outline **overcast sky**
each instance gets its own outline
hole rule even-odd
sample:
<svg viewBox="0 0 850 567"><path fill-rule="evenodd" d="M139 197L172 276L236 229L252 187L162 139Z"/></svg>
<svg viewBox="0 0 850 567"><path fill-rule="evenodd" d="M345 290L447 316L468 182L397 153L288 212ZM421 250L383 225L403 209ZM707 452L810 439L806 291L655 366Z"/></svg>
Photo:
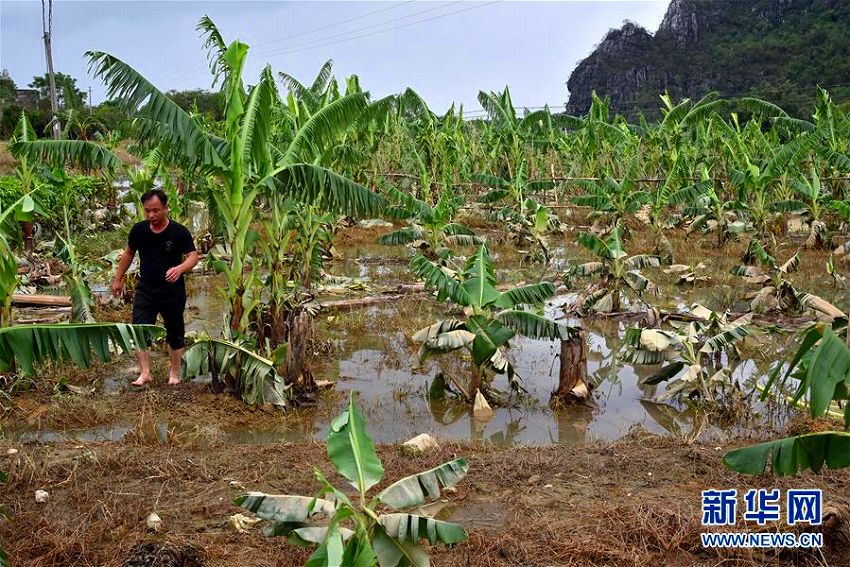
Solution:
<svg viewBox="0 0 850 567"><path fill-rule="evenodd" d="M268 63L309 85L326 59L334 59L334 73L341 82L350 74L359 74L361 85L376 98L401 91L410 86L422 95L434 112L443 113L452 102L463 103L467 113L480 108L477 102L478 91L502 90L508 84L516 107L562 107L569 95L565 84L576 64L589 54L608 30L629 19L655 32L663 16L668 0L527 2L523 1L297 2L170 1L148 2L118 0L98 1L55 0L53 12L53 45L54 69L78 78L78 86L86 91L91 86L95 105L104 99L104 86L88 76L85 50L105 51L127 62L162 90L210 87L211 77L195 24L205 13L211 17L228 43L237 38L251 46L245 76L247 83L254 82L261 68ZM42 39L40 0L1 0L0 5L0 67L8 70L20 89L46 70Z"/></svg>

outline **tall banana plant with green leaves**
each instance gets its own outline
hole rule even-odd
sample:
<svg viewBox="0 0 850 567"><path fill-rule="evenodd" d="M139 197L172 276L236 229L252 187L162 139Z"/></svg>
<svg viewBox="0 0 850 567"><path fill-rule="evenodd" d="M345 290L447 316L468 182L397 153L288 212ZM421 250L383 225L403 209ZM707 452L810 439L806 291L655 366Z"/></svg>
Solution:
<svg viewBox="0 0 850 567"><path fill-rule="evenodd" d="M472 376L466 387L456 383L470 402L479 390L486 396L494 394L490 389L490 374L506 374L513 391L521 388L515 370L503 353L503 347L517 334L531 338L553 340L570 338L576 330L522 307L522 305L538 305L555 294L554 284L547 282L522 286L502 292L498 291L494 265L485 243L469 258L463 270L459 273L437 264L420 255L411 260L410 268L425 284L426 289L435 290L438 303L446 300L470 314L464 319L452 318L441 320L414 333L413 340L422 344L419 358L425 360L429 355L464 350L470 354L472 363Z"/></svg>
<svg viewBox="0 0 850 567"><path fill-rule="evenodd" d="M269 536L287 536L292 543L308 546L318 546L305 565L316 567L337 565L395 567L402 565L424 567L430 564L428 555L421 545L421 540L426 540L431 544L457 544L469 537L460 525L404 511L439 498L466 476L469 466L465 459L458 458L433 468L398 480L371 498L367 498L368 491L383 479L384 469L366 429L365 419L356 406L352 391L347 408L333 420L328 431L327 446L328 457L339 473L355 489L353 495L334 487L318 467L313 470L321 487L315 496L275 495L258 492L250 492L237 498L234 503L269 522L263 532ZM325 519L328 525L318 524Z"/></svg>
<svg viewBox="0 0 850 567"><path fill-rule="evenodd" d="M92 51L87 54L94 74L106 83L108 97L117 99L137 120L137 138L148 143L167 145L169 157L176 165L205 173L214 182L213 194L224 221L232 258L225 269L229 307L229 330L235 336L247 329L251 309L258 300L252 294L251 273L246 267L250 229L255 217L258 196L264 192L279 192L298 200L313 203L326 210L355 215L376 213L385 201L364 187L328 169L314 164L316 158L350 123L367 106L366 93L342 97L319 110L297 128L287 146L279 147L272 144L275 123L273 117L280 104L272 69L267 65L249 93L243 84L243 73L249 46L237 40L226 45L218 29L208 17L203 17L197 26L204 36L215 84L221 80L224 97L224 120L223 138L208 130L130 66L114 56L103 52Z"/></svg>

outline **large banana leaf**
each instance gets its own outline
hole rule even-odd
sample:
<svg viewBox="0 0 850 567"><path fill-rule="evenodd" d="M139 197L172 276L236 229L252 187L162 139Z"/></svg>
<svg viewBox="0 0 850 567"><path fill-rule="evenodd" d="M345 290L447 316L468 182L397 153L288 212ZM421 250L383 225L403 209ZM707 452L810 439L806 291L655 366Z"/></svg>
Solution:
<svg viewBox="0 0 850 567"><path fill-rule="evenodd" d="M282 523L305 523L317 516L332 517L337 508L336 503L325 499L293 495L271 495L259 492L250 492L236 498L233 503L252 512L262 519Z"/></svg>
<svg viewBox="0 0 850 567"><path fill-rule="evenodd" d="M113 152L102 146L92 142L77 140L38 140L34 141L17 141L9 145L10 152L17 158L23 157L52 164L57 166L78 167L84 169L97 169L112 170L122 167L122 161Z"/></svg>
<svg viewBox="0 0 850 567"><path fill-rule="evenodd" d="M614 260L611 251L605 241L593 234L582 232L577 237L577 243L601 258L607 260Z"/></svg>
<svg viewBox="0 0 850 567"><path fill-rule="evenodd" d="M437 520L428 517L403 513L384 514L379 517L380 523L392 539L416 543L423 538L428 540L432 545L438 543L452 544L465 540L468 536L465 530L457 524Z"/></svg>
<svg viewBox="0 0 850 567"><path fill-rule="evenodd" d="M523 336L534 339L547 339L551 340L566 339L570 334L570 330L567 326L547 318L528 311L519 310L513 309L500 312L494 316L495 318L514 331Z"/></svg>
<svg viewBox="0 0 850 567"><path fill-rule="evenodd" d="M252 163L257 167L264 165L270 168L271 164L271 156L268 142L271 134L271 129L273 122L273 110L279 98L270 66L266 66L261 74L260 82L252 89L243 114L235 149L235 154L246 164ZM267 173L261 170L260 175Z"/></svg>
<svg viewBox="0 0 850 567"><path fill-rule="evenodd" d="M475 337L473 341L472 352L473 361L476 366L480 366L492 358L501 346L514 336L515 332L510 328L495 320L487 320L484 316L477 315L471 317L467 325L470 331L475 332Z"/></svg>
<svg viewBox="0 0 850 567"><path fill-rule="evenodd" d="M469 296L471 305L475 307L485 307L495 302L500 296L499 292L495 289L496 281L494 265L485 245L482 245L475 254L468 259L464 271L465 280L462 285Z"/></svg>
<svg viewBox="0 0 850 567"><path fill-rule="evenodd" d="M462 306L467 306L471 305L471 299L468 293L457 279L445 272L443 268L430 261L422 255L417 255L411 260L410 265L411 269L417 277L423 280L426 289L436 289L437 293L437 300L441 302L449 298L456 304Z"/></svg>
<svg viewBox="0 0 850 567"><path fill-rule="evenodd" d="M380 214L389 205L384 198L361 185L333 171L316 165L305 163L297 163L279 168L270 174L277 186L286 196L305 203L312 204L326 211L360 217Z"/></svg>
<svg viewBox="0 0 850 567"><path fill-rule="evenodd" d="M440 465L436 467L401 479L392 484L376 496L380 501L391 508L396 510L423 504L427 499L434 500L440 497L442 488L449 488L454 486L467 475L469 467L468 463L465 459L461 458Z"/></svg>
<svg viewBox="0 0 850 567"><path fill-rule="evenodd" d="M366 108L368 103L367 99L368 93L361 92L347 95L336 100L323 107L318 111L300 128L284 153L283 161L280 165L286 165L293 164L299 161L312 161L334 142L343 133L351 126Z"/></svg>
<svg viewBox="0 0 850 567"><path fill-rule="evenodd" d="M837 395L842 392L838 389L842 387L845 400L850 389L850 348L833 332L831 328L827 328L809 363L806 376L807 388L809 393L811 412L813 416L819 416L825 413L833 399L838 399ZM850 409L845 414L845 422L850 416Z"/></svg>
<svg viewBox="0 0 850 567"><path fill-rule="evenodd" d="M243 400L250 405L261 405L267 403L282 407L287 405L289 387L275 369L273 362L235 343L208 338L199 340L189 347L183 355L184 364L182 370L183 377L204 376L212 372L233 376L239 385Z"/></svg>
<svg viewBox="0 0 850 567"><path fill-rule="evenodd" d="M393 231L382 236L378 239L379 244L394 246L408 244L423 237L423 231L418 225Z"/></svg>
<svg viewBox="0 0 850 567"><path fill-rule="evenodd" d="M831 470L850 466L850 432L827 431L808 434L771 441L737 449L724 454L724 462L728 468L742 473L759 475L764 473L768 461L772 462L773 472L777 476L792 475L808 468L818 473L825 463Z"/></svg>
<svg viewBox="0 0 850 567"><path fill-rule="evenodd" d="M330 425L327 441L327 449L329 457L339 471L360 494L361 499L365 499L365 492L380 481L384 471L381 463L375 451L374 445L370 437L366 434L365 421L354 403L354 392L350 396L348 408L335 418Z"/></svg>
<svg viewBox="0 0 850 567"><path fill-rule="evenodd" d="M749 329L744 322L734 322L724 329L718 334L713 336L706 340L699 352L710 353L726 349L749 334Z"/></svg>
<svg viewBox="0 0 850 567"><path fill-rule="evenodd" d="M549 282L543 282L538 284L532 284L518 287L502 292L500 296L494 305L500 308L511 308L517 305L524 304L537 304L542 302L551 297L555 294L555 288L553 284Z"/></svg>
<svg viewBox="0 0 850 567"><path fill-rule="evenodd" d="M226 167L211 138L201 127L198 122L171 99L159 90L134 69L114 56L98 51L90 51L85 54L90 62L90 70L95 77L101 78L107 87L107 98L119 100L124 108L135 113L144 120L137 122L140 130L138 139L157 139L161 142L167 142L170 146L182 148L190 161L207 169L223 171Z"/></svg>
<svg viewBox="0 0 850 567"><path fill-rule="evenodd" d="M71 360L79 367L85 368L91 365L93 351L103 362L109 361L111 354L116 348L126 352L148 349L150 345L150 338L164 334L164 328L154 325L133 325L121 323L95 323L87 324L23 325L0 328L0 371L12 371L16 360L24 374L31 376L34 372L34 364L50 360L54 361Z"/></svg>

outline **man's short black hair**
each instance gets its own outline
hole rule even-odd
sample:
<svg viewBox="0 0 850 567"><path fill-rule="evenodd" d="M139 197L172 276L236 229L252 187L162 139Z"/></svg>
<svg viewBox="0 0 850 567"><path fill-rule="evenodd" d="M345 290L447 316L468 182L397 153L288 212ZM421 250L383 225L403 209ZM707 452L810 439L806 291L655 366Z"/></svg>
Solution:
<svg viewBox="0 0 850 567"><path fill-rule="evenodd" d="M160 201L163 206L167 206L168 198L165 192L160 189L151 189L142 194L140 201L143 205L148 201L154 197L158 197Z"/></svg>

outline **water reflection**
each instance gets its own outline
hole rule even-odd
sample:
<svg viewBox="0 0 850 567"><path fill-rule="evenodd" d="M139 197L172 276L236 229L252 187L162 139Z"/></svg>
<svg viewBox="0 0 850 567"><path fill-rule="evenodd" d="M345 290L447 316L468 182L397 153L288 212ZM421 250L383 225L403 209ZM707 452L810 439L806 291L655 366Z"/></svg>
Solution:
<svg viewBox="0 0 850 567"><path fill-rule="evenodd" d="M656 398L665 391L664 385L648 385L643 382L661 367L628 363L623 346L625 324L605 319L585 323L588 339L588 377L596 387L588 404L553 412L548 406L549 394L557 385L559 345L555 342L513 339L508 354L529 393L513 407L496 407L491 421L476 421L465 404L427 398L428 384L438 372L462 374L468 363L453 357L431 360L420 367L416 357L417 346L408 339L412 332L432 322L439 313L433 303L409 299L389 306L338 314L331 321L322 314L317 320L317 337L328 341L335 353L316 361L316 378L335 381L339 396L330 396L319 402L335 406L292 412L297 417L267 430L221 429L203 434L237 443L267 443L324 440L329 418L342 406L349 390L360 391L360 403L368 421L370 434L379 442L398 442L427 431L438 437L488 441L500 445L559 443L569 445L595 440L616 440L637 426L656 433L692 436L703 431L714 435L721 429L707 425L706 416L684 405L659 403ZM215 289L224 282L216 277L193 277L190 284L188 329L220 337L226 305L224 297ZM372 277L380 281L406 273L405 261L374 262L362 259L333 262L333 273ZM15 433L20 440L40 441L121 439L131 428L115 425L85 432L25 431ZM768 373L771 356L759 350L755 359L748 358L735 365L732 375L746 392ZM563 295L546 308L548 314L558 316L559 306L570 298ZM369 245L346 254L351 259L372 253ZM785 343L773 337L767 343L780 350ZM756 412L763 420L771 416L757 407ZM497 378L496 386L506 388L504 378ZM165 435L170 430L163 424Z"/></svg>

